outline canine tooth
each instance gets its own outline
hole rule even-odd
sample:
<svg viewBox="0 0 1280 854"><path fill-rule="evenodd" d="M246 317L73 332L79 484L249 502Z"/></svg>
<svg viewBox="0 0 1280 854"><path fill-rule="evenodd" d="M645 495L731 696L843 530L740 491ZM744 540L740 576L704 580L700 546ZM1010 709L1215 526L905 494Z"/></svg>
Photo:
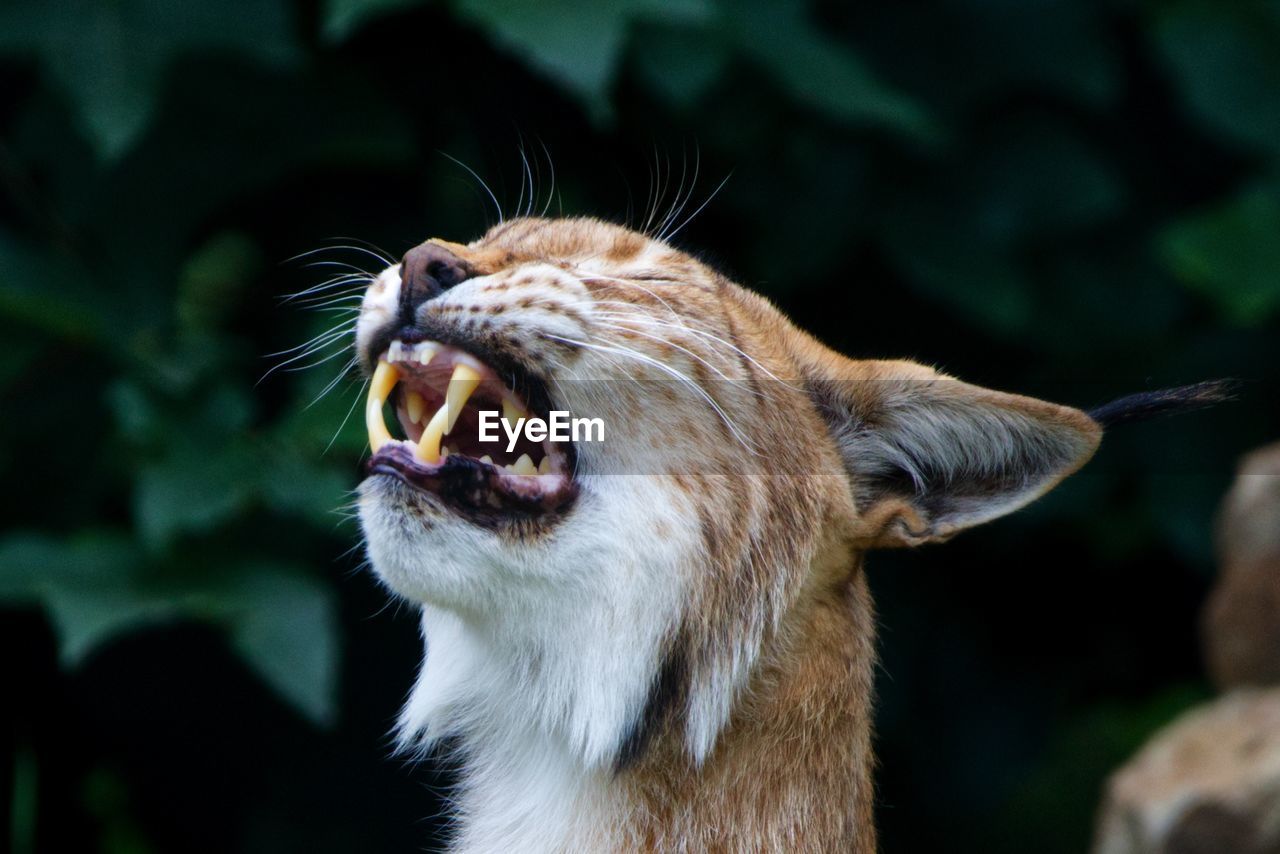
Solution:
<svg viewBox="0 0 1280 854"><path fill-rule="evenodd" d="M489 455L485 455L479 458L480 462L491 465L494 463L492 459Z"/></svg>
<svg viewBox="0 0 1280 854"><path fill-rule="evenodd" d="M401 361L404 357L404 347L401 341L395 340L391 342L388 350L387 361L390 362Z"/></svg>
<svg viewBox="0 0 1280 854"><path fill-rule="evenodd" d="M530 475L537 474L538 470L533 463L531 458L527 453L520 456L514 465L513 471L517 474L524 475Z"/></svg>
<svg viewBox="0 0 1280 854"><path fill-rule="evenodd" d="M425 462L436 463L441 460L441 440L445 432L447 413L447 407L443 406L438 409L424 429L423 433L414 451L415 458Z"/></svg>
<svg viewBox="0 0 1280 854"><path fill-rule="evenodd" d="M391 436L385 424L382 414L382 403L371 397L367 402L366 417L366 424L369 442L372 452L375 453L391 440Z"/></svg>
<svg viewBox="0 0 1280 854"><path fill-rule="evenodd" d="M370 384L369 397L372 398L376 397L381 403L386 401L399 378L398 370L386 362L380 362L376 368Z"/></svg>
<svg viewBox="0 0 1280 854"><path fill-rule="evenodd" d="M509 421L513 425L517 423L519 419L526 417L527 413L516 401L510 398L504 398L502 404L503 408L502 415L503 420Z"/></svg>
<svg viewBox="0 0 1280 854"><path fill-rule="evenodd" d="M386 362L379 362L370 383L366 407L366 425L371 449L375 453L391 439L382 414L382 407L398 379L398 371Z"/></svg>
<svg viewBox="0 0 1280 854"><path fill-rule="evenodd" d="M452 430L468 399L481 382L481 374L469 365L458 363L455 367L448 385L445 408L448 413L448 420L445 430L446 434Z"/></svg>
<svg viewBox="0 0 1280 854"><path fill-rule="evenodd" d="M543 457L538 466L538 474L549 474L551 471L551 463L550 456L548 455Z"/></svg>
<svg viewBox="0 0 1280 854"><path fill-rule="evenodd" d="M410 421L416 424L420 422L425 410L426 402L422 395L416 392L411 392L407 395L406 402L406 408Z"/></svg>

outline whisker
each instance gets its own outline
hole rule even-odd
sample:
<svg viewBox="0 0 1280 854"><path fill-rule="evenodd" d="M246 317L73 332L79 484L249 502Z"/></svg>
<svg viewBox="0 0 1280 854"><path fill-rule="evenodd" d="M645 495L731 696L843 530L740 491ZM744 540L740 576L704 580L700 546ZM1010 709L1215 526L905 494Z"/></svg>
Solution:
<svg viewBox="0 0 1280 854"><path fill-rule="evenodd" d="M602 312L601 315L610 319L632 322L644 323L652 327L663 328L677 328L682 331L710 340L721 345L741 357L747 360L768 377L786 387L803 392L804 388L780 377L752 356L733 343L704 330L682 323L677 326L665 325L659 319L646 316L624 315L618 313Z"/></svg>
<svg viewBox="0 0 1280 854"><path fill-rule="evenodd" d="M545 143L540 138L538 141L546 158L549 170L550 187L547 196L547 200L539 214L542 217L546 217L553 201L556 197L556 178L554 164L551 154ZM563 214L562 207L560 213Z"/></svg>
<svg viewBox="0 0 1280 854"><path fill-rule="evenodd" d="M360 384L354 399L345 416L322 453L323 454L328 452L345 427L359 402L363 399L365 390L368 384L368 379L363 379Z"/></svg>
<svg viewBox="0 0 1280 854"><path fill-rule="evenodd" d="M314 336L306 342L291 348L281 351L265 354L263 358L269 358L286 355L294 352L298 350L306 348L322 339L337 334L341 334L343 330L350 328L354 330L354 325L346 322L341 322L332 326L328 329Z"/></svg>
<svg viewBox="0 0 1280 854"><path fill-rule="evenodd" d="M349 244L338 244L320 247L300 253L287 259L282 263L288 264L320 253L341 250L350 250L368 255L389 266L395 264L392 259L379 249L371 244L364 246ZM339 240L358 240L355 238L338 237L330 239Z"/></svg>
<svg viewBox="0 0 1280 854"><path fill-rule="evenodd" d="M679 371L657 359L625 347L601 345L569 338L551 333L544 333L548 337L571 345L608 353L625 356L654 367L672 376L695 391L713 409L744 448L754 455L758 455L758 451L740 431L718 403L697 383Z"/></svg>
<svg viewBox="0 0 1280 854"><path fill-rule="evenodd" d="M694 219L716 196L729 180L733 176L731 171L716 187L702 204L696 209L677 227L664 237L664 241L669 241Z"/></svg>
<svg viewBox="0 0 1280 854"><path fill-rule="evenodd" d="M720 368L692 351L668 339L619 324L609 323L602 323L601 326L618 331L636 334L681 351L685 353L714 372L727 382L737 385L745 384L743 380L733 378L724 373Z"/></svg>
<svg viewBox="0 0 1280 854"><path fill-rule="evenodd" d="M469 173L479 184L488 196L494 206L498 219L499 225L505 222L505 218L500 203L490 187L472 168L456 158L443 151L438 151L438 153L445 157Z"/></svg>
<svg viewBox="0 0 1280 854"><path fill-rule="evenodd" d="M259 385L274 373L283 369L290 365L307 358L349 335L354 331L354 323L349 323L349 327L326 334L322 341L313 339L314 343L310 342L306 345L298 345L307 349L273 366L265 372L255 385ZM271 356L289 354L293 350L288 350ZM340 355L343 350L339 350L333 356Z"/></svg>
<svg viewBox="0 0 1280 854"><path fill-rule="evenodd" d="M342 368L337 373L333 379L304 407L304 411L309 409L330 393L356 364L358 360L356 356L352 356Z"/></svg>
<svg viewBox="0 0 1280 854"><path fill-rule="evenodd" d="M700 163L700 152L695 148L695 166L692 180L689 185L688 194L684 192L686 173L688 164L687 155L682 145L682 167L680 183L670 209L660 224L656 239L665 240L664 233L684 209L690 199L695 189Z"/></svg>

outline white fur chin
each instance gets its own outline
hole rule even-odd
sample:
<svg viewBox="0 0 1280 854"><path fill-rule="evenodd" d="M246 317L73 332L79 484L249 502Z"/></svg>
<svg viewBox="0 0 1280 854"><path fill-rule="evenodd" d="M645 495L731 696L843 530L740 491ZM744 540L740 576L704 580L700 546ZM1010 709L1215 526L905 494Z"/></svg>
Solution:
<svg viewBox="0 0 1280 854"><path fill-rule="evenodd" d="M391 485L369 480L362 486L361 515L373 568L394 591L421 604L425 659L397 729L401 751L424 752L444 738L458 735L466 764L459 798L461 850L563 850L567 840L579 840L590 850L613 846L599 835L620 824L607 818L613 809L607 787L621 747L643 709L685 594L680 559L700 536L688 515L680 514L652 477L610 476L607 490L585 478L577 507L550 536L532 545L517 544L448 515L431 515L429 525L406 513ZM672 535L660 541L651 535L659 519Z"/></svg>

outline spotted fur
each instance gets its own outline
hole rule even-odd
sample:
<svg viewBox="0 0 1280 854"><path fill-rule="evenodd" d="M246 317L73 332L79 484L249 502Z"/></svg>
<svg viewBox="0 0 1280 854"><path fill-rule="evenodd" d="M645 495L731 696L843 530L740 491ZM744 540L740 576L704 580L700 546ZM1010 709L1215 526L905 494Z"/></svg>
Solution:
<svg viewBox="0 0 1280 854"><path fill-rule="evenodd" d="M875 620L863 570L867 550L940 541L1027 504L1088 460L1100 440L1101 427L1079 410L975 387L911 362L847 360L796 328L771 305L688 255L645 235L590 219L517 219L498 226L473 244L436 243L461 259L469 277L420 302L401 299L402 268L391 267L369 288L358 329L358 349L367 368L389 335L406 323L429 337L518 364L545 383L557 408L605 418L609 441L576 447L579 496L567 513L514 531L481 526L389 478L370 477L361 486L361 516L372 566L390 589L420 607L427 655L399 724L401 746L410 751L457 743L465 768L455 804L457 851L874 851L871 741Z"/></svg>

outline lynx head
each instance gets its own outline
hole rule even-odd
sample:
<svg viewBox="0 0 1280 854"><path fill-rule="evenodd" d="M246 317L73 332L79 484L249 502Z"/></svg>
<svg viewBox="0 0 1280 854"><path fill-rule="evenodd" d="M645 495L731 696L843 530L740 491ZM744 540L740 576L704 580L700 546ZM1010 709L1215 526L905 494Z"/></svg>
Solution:
<svg viewBox="0 0 1280 854"><path fill-rule="evenodd" d="M543 739L586 767L612 768L636 759L656 737L668 738L697 764L710 754L761 657L789 636L812 602L860 584L861 553L870 548L935 542L1025 505L1085 462L1099 442L1100 426L1076 409L974 387L908 361L851 361L798 330L769 303L673 247L628 229L589 219L522 219L505 222L469 245L428 240L375 279L365 296L357 334L359 357L372 380L367 414L372 452L360 491L360 513L373 569L391 590L421 606L428 656L402 720L402 739L416 746L452 733ZM565 442L480 438L482 413L549 420L553 411L600 420L604 436ZM383 404L394 407L400 440L384 425Z"/></svg>

